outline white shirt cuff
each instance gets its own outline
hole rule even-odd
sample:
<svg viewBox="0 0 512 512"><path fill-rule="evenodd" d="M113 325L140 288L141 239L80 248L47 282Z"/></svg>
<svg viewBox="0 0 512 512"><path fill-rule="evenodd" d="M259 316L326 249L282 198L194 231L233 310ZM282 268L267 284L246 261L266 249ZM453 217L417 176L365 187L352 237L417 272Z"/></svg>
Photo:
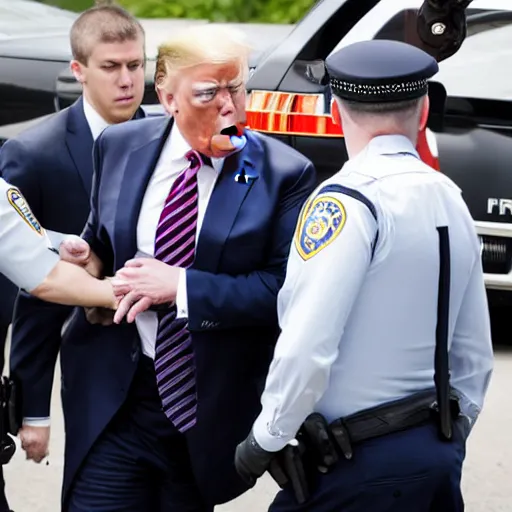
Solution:
<svg viewBox="0 0 512 512"><path fill-rule="evenodd" d="M256 420L253 426L253 434L260 447L269 452L277 452L284 448L289 442L293 440L295 436L277 432L273 433L272 434L268 426L270 422L266 419L262 413Z"/></svg>
<svg viewBox="0 0 512 512"><path fill-rule="evenodd" d="M188 318L188 304L186 282L186 269L180 269L180 273L178 283L176 299L177 318Z"/></svg>
<svg viewBox="0 0 512 512"><path fill-rule="evenodd" d="M50 240L51 244L54 249L59 250L60 246L65 240L72 239L77 238L75 239L80 239L80 237L76 236L49 230L46 230L47 235Z"/></svg>
<svg viewBox="0 0 512 512"><path fill-rule="evenodd" d="M23 426L34 427L49 427L50 425L50 417L45 417L47 418L23 418Z"/></svg>

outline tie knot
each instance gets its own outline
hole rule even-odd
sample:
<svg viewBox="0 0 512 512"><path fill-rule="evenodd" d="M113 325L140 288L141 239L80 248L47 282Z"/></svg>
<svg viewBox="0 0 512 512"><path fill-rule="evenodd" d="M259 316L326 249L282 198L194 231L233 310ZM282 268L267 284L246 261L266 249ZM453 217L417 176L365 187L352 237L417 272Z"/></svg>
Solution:
<svg viewBox="0 0 512 512"><path fill-rule="evenodd" d="M185 156L189 160L191 164L191 168L199 168L203 165L212 165L210 159L204 155L195 150L191 150L187 152Z"/></svg>

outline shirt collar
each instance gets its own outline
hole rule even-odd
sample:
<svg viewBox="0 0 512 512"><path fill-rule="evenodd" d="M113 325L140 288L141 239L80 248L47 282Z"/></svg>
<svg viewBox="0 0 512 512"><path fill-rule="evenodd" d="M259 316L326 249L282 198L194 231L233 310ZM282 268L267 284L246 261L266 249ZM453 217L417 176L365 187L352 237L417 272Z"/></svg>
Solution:
<svg viewBox="0 0 512 512"><path fill-rule="evenodd" d="M419 159L419 155L410 139L403 135L381 135L373 138L368 144L366 150L367 154L378 155L390 155L402 153L411 154Z"/></svg>
<svg viewBox="0 0 512 512"><path fill-rule="evenodd" d="M84 95L83 100L83 105L84 113L93 137L93 140L96 140L97 138L105 128L109 126L109 123L103 119L100 115L92 106L86 99Z"/></svg>
<svg viewBox="0 0 512 512"><path fill-rule="evenodd" d="M176 123L174 121L169 138L170 152L171 161L181 161L186 164L185 154L192 149L181 133ZM213 168L217 173L221 172L225 158L211 158Z"/></svg>

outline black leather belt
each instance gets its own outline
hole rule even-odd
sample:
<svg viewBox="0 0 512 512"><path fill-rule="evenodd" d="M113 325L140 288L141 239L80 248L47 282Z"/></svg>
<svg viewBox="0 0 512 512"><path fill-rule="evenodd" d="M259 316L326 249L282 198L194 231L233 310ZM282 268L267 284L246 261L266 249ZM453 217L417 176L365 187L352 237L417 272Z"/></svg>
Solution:
<svg viewBox="0 0 512 512"><path fill-rule="evenodd" d="M426 424L433 421L438 421L438 415L435 389L414 394L409 397L391 402L335 420L330 425L330 429L333 435L346 458L352 458L352 445L363 441ZM450 401L452 412L452 418L456 419L459 414L458 400L453 396Z"/></svg>

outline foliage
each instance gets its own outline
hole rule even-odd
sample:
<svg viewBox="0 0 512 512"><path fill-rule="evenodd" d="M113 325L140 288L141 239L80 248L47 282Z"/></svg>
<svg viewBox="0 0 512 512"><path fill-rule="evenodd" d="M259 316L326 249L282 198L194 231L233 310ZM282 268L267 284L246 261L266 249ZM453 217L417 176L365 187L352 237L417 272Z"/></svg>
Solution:
<svg viewBox="0 0 512 512"><path fill-rule="evenodd" d="M316 0L175 0L118 0L118 3L128 9L138 17L161 17L206 19L217 22L252 22L275 23L295 23L311 8Z"/></svg>
<svg viewBox="0 0 512 512"><path fill-rule="evenodd" d="M94 0L38 0L43 3L61 8L72 11L80 12L94 5Z"/></svg>
<svg viewBox="0 0 512 512"><path fill-rule="evenodd" d="M216 22L230 22L295 23L315 4L317 0L116 0L116 3L126 8L136 16L142 18L186 18L205 19ZM46 3L72 10L79 11L87 8L94 4L94 0L42 0Z"/></svg>

